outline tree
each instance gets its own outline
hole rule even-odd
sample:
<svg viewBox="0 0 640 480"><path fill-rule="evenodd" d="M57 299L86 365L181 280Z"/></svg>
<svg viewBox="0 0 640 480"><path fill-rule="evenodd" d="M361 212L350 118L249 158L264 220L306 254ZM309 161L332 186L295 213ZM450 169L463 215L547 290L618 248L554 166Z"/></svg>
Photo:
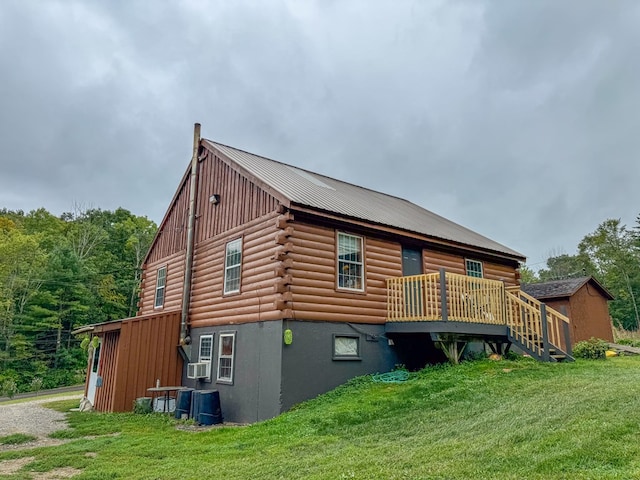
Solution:
<svg viewBox="0 0 640 480"><path fill-rule="evenodd" d="M594 267L588 256L583 254L575 255L560 254L560 255L549 257L546 262L547 268L539 271L540 281L544 281L558 280L583 276L594 274Z"/></svg>
<svg viewBox="0 0 640 480"><path fill-rule="evenodd" d="M622 224L620 219L609 219L601 223L594 232L584 237L578 246L580 254L588 257L592 263L598 276L616 298L610 305L610 313L618 324L627 329L637 329L640 325L640 315L638 303L638 296L640 292L640 257L638 247L638 238Z"/></svg>

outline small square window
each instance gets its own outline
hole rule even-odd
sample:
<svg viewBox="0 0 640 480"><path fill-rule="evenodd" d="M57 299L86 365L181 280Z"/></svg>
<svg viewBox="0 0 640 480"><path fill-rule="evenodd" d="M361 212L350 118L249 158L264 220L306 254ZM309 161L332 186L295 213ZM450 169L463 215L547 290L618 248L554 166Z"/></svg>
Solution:
<svg viewBox="0 0 640 480"><path fill-rule="evenodd" d="M466 259L465 262L466 270L466 274L469 276L479 278L483 278L483 271L482 262L479 261Z"/></svg>
<svg viewBox="0 0 640 480"><path fill-rule="evenodd" d="M163 307L165 294L166 280L166 266L160 267L157 271L156 287L155 294L154 308L159 308Z"/></svg>
<svg viewBox="0 0 640 480"><path fill-rule="evenodd" d="M357 335L333 335L333 360L360 360L360 337Z"/></svg>

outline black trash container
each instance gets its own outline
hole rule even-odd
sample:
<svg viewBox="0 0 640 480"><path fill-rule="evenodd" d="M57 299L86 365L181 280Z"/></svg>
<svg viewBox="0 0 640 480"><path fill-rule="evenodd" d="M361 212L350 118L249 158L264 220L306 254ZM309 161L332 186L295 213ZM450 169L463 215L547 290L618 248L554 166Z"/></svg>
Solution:
<svg viewBox="0 0 640 480"><path fill-rule="evenodd" d="M208 425L219 424L223 422L219 392L216 390L205 390L199 392L198 401L199 405L198 412L198 416L194 417L199 424L204 425Z"/></svg>
<svg viewBox="0 0 640 480"><path fill-rule="evenodd" d="M189 388L185 388L177 391L175 413L175 419L183 419L183 417L190 418L191 398L193 389Z"/></svg>

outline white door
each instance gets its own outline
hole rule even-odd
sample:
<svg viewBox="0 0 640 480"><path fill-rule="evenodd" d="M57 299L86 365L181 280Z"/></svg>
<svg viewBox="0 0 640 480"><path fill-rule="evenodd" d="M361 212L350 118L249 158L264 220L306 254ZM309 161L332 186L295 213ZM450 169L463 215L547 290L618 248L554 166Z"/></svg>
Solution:
<svg viewBox="0 0 640 480"><path fill-rule="evenodd" d="M99 375L100 359L101 343L98 343L98 346L93 349L93 356L91 364L91 370L89 376L88 386L87 393L87 399L94 405L96 389L98 379Z"/></svg>

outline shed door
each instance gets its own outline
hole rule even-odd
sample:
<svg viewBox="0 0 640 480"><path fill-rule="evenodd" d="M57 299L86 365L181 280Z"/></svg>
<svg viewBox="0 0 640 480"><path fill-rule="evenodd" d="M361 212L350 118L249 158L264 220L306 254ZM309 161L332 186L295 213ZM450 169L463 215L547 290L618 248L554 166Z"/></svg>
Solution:
<svg viewBox="0 0 640 480"><path fill-rule="evenodd" d="M95 405L95 398L96 388L98 383L100 362L100 355L102 342L100 342L97 347L94 348L89 377L87 393L87 399L90 401L92 405Z"/></svg>
<svg viewBox="0 0 640 480"><path fill-rule="evenodd" d="M409 249L403 247L402 252L402 262L403 276L419 275L423 273L422 262L422 251L420 250Z"/></svg>

